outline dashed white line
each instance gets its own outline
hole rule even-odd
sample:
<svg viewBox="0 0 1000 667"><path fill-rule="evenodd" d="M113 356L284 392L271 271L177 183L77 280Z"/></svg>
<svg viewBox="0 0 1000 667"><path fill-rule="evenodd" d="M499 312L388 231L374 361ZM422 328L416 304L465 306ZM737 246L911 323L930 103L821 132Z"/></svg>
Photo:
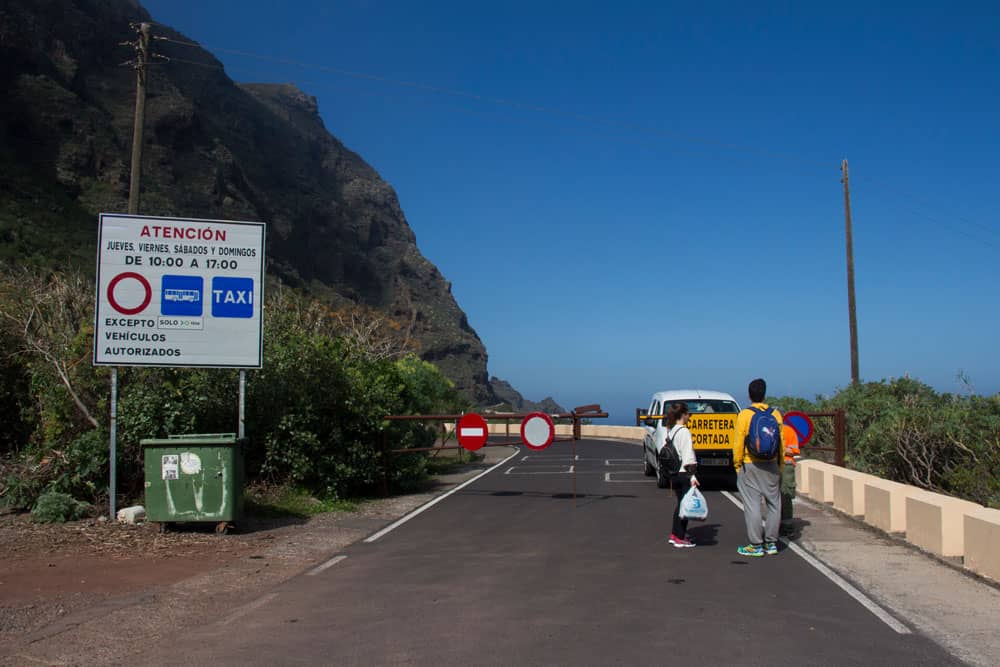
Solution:
<svg viewBox="0 0 1000 667"><path fill-rule="evenodd" d="M623 475L634 474L629 472L606 472L604 481L608 483L627 483L631 484L642 483L655 483L655 480L649 479L644 476L638 479L611 479L612 475ZM638 471L637 475L643 474Z"/></svg>
<svg viewBox="0 0 1000 667"><path fill-rule="evenodd" d="M782 537L781 542L802 558L886 624L898 634L911 634L911 630L896 619L878 604L815 557L796 544ZM742 502L726 490L721 493L743 511L744 507Z"/></svg>

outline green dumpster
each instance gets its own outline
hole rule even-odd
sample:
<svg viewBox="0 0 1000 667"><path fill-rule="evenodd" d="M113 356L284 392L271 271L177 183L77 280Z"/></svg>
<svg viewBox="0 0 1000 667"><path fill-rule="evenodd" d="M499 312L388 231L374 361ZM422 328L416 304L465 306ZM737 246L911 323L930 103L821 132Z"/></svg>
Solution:
<svg viewBox="0 0 1000 667"><path fill-rule="evenodd" d="M242 517L244 476L243 441L237 439L234 433L171 436L166 439L145 439L140 442L144 455L145 487L145 506L148 520L159 524L162 531L168 523L211 522L216 524L216 532L225 533L232 522L238 521Z"/></svg>

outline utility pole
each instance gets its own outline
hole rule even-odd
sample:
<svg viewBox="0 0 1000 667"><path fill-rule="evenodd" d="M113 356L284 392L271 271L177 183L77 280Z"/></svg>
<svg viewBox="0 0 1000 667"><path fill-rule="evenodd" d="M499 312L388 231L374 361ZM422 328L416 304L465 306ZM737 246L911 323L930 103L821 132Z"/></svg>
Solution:
<svg viewBox="0 0 1000 667"><path fill-rule="evenodd" d="M143 132L149 53L149 45L151 24L143 22L138 27L139 39L135 44L125 43L136 48L137 58L132 64L137 71L137 84L133 133L128 213L134 215L138 214ZM117 367L111 367L111 396L109 430L109 517L112 522L116 521L117 465L117 414L118 380Z"/></svg>
<svg viewBox="0 0 1000 667"><path fill-rule="evenodd" d="M143 22L139 26L139 39L136 45L137 51L137 59L134 64L137 72L137 83L132 148L130 185L128 207L128 213L134 215L138 213L140 180L146 93L149 56L149 44L151 24Z"/></svg>
<svg viewBox="0 0 1000 667"><path fill-rule="evenodd" d="M857 385L859 381L859 362L855 291L851 210L850 204L849 181L848 162L845 158L842 162L842 166L846 229L847 280L848 284L848 298L850 337L851 371L852 384Z"/></svg>

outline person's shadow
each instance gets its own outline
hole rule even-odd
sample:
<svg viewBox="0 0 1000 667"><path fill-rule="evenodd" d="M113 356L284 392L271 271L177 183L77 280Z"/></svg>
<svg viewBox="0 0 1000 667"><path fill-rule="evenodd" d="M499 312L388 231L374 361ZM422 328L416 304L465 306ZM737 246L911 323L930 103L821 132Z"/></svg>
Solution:
<svg viewBox="0 0 1000 667"><path fill-rule="evenodd" d="M712 546L718 544L717 536L721 524L715 523L709 523L699 524L689 523L687 532L698 546Z"/></svg>
<svg viewBox="0 0 1000 667"><path fill-rule="evenodd" d="M781 529L780 536L790 541L797 541L802 535L804 528L810 525L809 521L797 518L793 518L789 527L782 527Z"/></svg>

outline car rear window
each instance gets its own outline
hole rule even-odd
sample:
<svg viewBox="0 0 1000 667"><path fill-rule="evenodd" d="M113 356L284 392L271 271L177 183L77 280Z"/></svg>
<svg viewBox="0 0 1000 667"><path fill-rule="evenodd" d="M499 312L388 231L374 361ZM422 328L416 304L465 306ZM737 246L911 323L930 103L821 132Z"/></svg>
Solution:
<svg viewBox="0 0 1000 667"><path fill-rule="evenodd" d="M733 401L717 399L692 399L684 401L687 405L689 410L692 414L709 413L739 413L738 405Z"/></svg>

